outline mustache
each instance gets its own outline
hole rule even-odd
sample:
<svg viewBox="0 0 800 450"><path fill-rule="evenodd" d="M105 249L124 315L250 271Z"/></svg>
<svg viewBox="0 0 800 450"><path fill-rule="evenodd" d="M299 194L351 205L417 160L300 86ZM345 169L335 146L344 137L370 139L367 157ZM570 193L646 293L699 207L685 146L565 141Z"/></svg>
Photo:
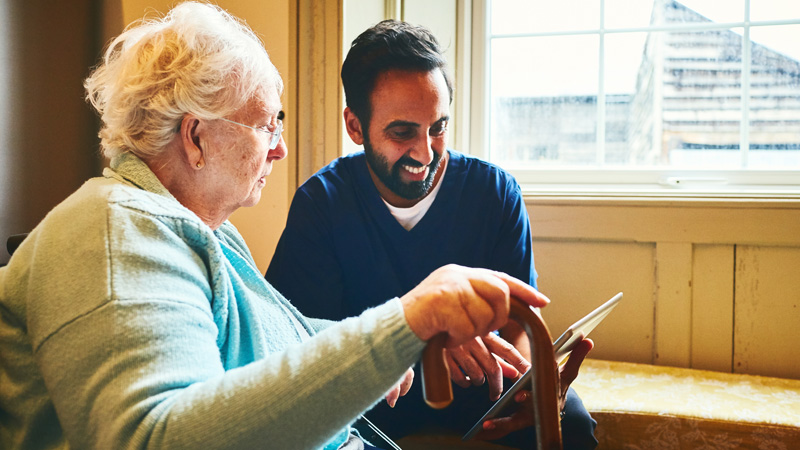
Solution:
<svg viewBox="0 0 800 450"><path fill-rule="evenodd" d="M403 156L395 162L395 167L402 165L413 167L426 167L424 166L437 167L438 163L442 156L434 152L432 160L430 164L426 165L419 162L409 156Z"/></svg>
<svg viewBox="0 0 800 450"><path fill-rule="evenodd" d="M394 164L399 165L404 165L412 167L421 167L425 166L425 165L417 161L412 158L407 156L403 156Z"/></svg>

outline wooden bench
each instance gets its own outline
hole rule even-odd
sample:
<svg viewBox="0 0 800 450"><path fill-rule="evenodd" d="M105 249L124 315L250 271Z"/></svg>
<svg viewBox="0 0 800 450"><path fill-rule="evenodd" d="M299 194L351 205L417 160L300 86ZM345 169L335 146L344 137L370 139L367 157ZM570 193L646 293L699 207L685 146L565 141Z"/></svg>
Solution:
<svg viewBox="0 0 800 450"><path fill-rule="evenodd" d="M800 450L800 380L794 380L640 364L587 359L583 364L580 373L573 385L597 423L596 436L600 443L598 450L713 450L753 449L758 450ZM477 442L461 442L458 437L434 431L402 439L398 442L404 450L507 449L501 446Z"/></svg>
<svg viewBox="0 0 800 450"><path fill-rule="evenodd" d="M582 366L581 371L573 386L598 424L596 433L601 449L722 449L726 450L741 449L789 450L800 449L800 380L794 380L719 372L587 359Z"/></svg>

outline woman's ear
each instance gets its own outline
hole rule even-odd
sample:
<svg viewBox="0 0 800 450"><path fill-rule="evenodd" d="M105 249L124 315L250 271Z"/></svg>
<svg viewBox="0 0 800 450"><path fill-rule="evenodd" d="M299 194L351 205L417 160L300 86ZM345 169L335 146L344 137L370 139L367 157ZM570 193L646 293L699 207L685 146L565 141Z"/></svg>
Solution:
<svg viewBox="0 0 800 450"><path fill-rule="evenodd" d="M203 142L200 135L203 129L203 126L200 119L192 115L187 114L182 119L179 132L185 159L189 165L198 170L203 168L205 164Z"/></svg>
<svg viewBox="0 0 800 450"><path fill-rule="evenodd" d="M357 145L362 145L364 141L364 138L360 121L353 111L347 106L344 110L343 115L347 132L353 142Z"/></svg>

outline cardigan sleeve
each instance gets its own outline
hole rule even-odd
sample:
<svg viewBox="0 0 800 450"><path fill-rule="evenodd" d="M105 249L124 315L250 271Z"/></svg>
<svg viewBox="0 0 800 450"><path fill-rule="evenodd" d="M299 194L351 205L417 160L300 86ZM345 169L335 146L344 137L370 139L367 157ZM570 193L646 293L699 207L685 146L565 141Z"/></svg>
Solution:
<svg viewBox="0 0 800 450"><path fill-rule="evenodd" d="M424 345L409 328L398 300L393 300L345 321L333 324L311 338L276 351L241 367L225 370L220 353L219 330L214 315L214 287L207 284L217 269L188 242L198 238L176 223L186 223L185 218L164 219L131 207L126 214L93 221L74 220L75 214L56 214L35 234L37 253L30 256L32 262L56 255L72 255L72 261L56 258L60 265L31 266L25 280L37 296L27 314L32 327L35 357L69 444L77 448L205 448L315 448L323 445L383 396L418 358Z"/></svg>

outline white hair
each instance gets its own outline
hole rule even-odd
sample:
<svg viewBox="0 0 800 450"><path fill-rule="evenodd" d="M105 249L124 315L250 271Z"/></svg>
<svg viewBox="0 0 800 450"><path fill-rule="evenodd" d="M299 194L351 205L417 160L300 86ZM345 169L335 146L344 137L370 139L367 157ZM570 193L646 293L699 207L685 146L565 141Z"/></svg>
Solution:
<svg viewBox="0 0 800 450"><path fill-rule="evenodd" d="M233 113L264 89L274 88L281 92L283 88L282 81L261 42L249 27L217 6L187 1L177 6L161 19L143 19L133 24L110 43L100 64L85 81L87 99L101 116L102 127L99 133L103 153L110 158L127 151L142 157L154 156L161 152L172 139L184 115L189 113L205 119L215 119Z"/></svg>

